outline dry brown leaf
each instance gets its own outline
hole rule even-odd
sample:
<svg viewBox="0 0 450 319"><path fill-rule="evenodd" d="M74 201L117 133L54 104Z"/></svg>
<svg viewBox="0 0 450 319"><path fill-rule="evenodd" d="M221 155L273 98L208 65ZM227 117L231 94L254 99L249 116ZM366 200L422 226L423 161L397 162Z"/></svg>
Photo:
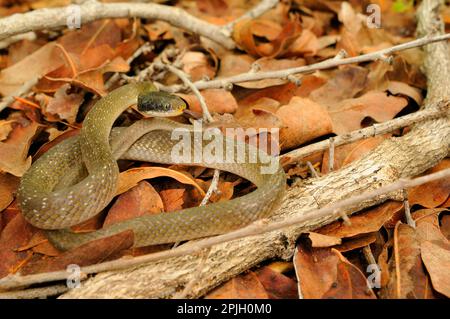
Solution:
<svg viewBox="0 0 450 319"><path fill-rule="evenodd" d="M257 270L256 274L259 280L263 286L270 299L298 299L298 294L297 285L295 281L279 272L275 271L269 266L265 266Z"/></svg>
<svg viewBox="0 0 450 319"><path fill-rule="evenodd" d="M319 49L321 49L320 43L316 35L308 29L304 29L301 33L300 37L295 40L289 48L288 52L287 52L286 56L315 56Z"/></svg>
<svg viewBox="0 0 450 319"><path fill-rule="evenodd" d="M14 199L14 194L19 184L19 180L20 179L15 176L5 173L0 173L0 212L4 210Z"/></svg>
<svg viewBox="0 0 450 319"><path fill-rule="evenodd" d="M274 57L283 55L294 41L299 37L301 29L301 24L297 18L295 18L285 23L282 29L278 23L269 20L261 19L244 19L238 22L234 27L233 36L237 45L251 55L258 56ZM265 37L268 42L260 42L255 39L258 37Z"/></svg>
<svg viewBox="0 0 450 319"><path fill-rule="evenodd" d="M448 271L450 268L450 249L448 248L446 249L441 246L428 241L421 243L420 247L423 261L431 278L432 284L434 289L447 297L450 297L450 276Z"/></svg>
<svg viewBox="0 0 450 319"><path fill-rule="evenodd" d="M67 93L70 88L70 84L64 84L56 91L54 97L50 99L49 103L43 107L43 114L48 113L47 119L55 121L63 120L67 120L71 124L75 123L79 107L83 101L83 93L75 93L69 94ZM57 114L57 117L53 116Z"/></svg>
<svg viewBox="0 0 450 319"><path fill-rule="evenodd" d="M121 194L128 190L137 185L139 181L164 176L173 178L181 183L191 185L195 187L204 196L205 193L201 187L196 182L193 178L184 173L173 170L168 168L160 167L141 167L137 168L133 168L121 173L120 172L116 194L117 195Z"/></svg>
<svg viewBox="0 0 450 319"><path fill-rule="evenodd" d="M389 281L386 287L382 291L383 298L418 298L420 299L433 297L430 285L430 281L424 270L420 254L420 246L415 229L406 224L398 223L394 230L394 252L389 262Z"/></svg>
<svg viewBox="0 0 450 319"><path fill-rule="evenodd" d="M368 79L368 70L365 68L357 66L343 66L343 67L331 73L332 75L331 79L322 86L310 94L311 99L318 103L326 106L329 108L334 105L338 104L343 100L352 98L364 89Z"/></svg>
<svg viewBox="0 0 450 319"><path fill-rule="evenodd" d="M126 231L116 235L92 241L73 249L63 253L56 257L52 258L38 259L29 263L24 267L22 268L21 273L24 275L62 270L65 270L68 265L75 264L81 267L115 259L121 257L121 253L126 249L130 248L133 244L133 231Z"/></svg>
<svg viewBox="0 0 450 319"><path fill-rule="evenodd" d="M372 232L374 233L370 233L359 235L346 239L342 244L335 247L334 248L342 253L364 247L369 245L375 242L376 240L376 232Z"/></svg>
<svg viewBox="0 0 450 319"><path fill-rule="evenodd" d="M144 25L144 29L146 30L149 37L151 41L164 40L169 40L173 39L173 36L171 30L171 26L169 23L162 21L158 20L148 25Z"/></svg>
<svg viewBox="0 0 450 319"><path fill-rule="evenodd" d="M162 213L161 212L165 209L161 198L157 192L152 186L152 185L145 181L140 181L137 185L119 196L109 211L103 225L105 227L121 221L145 215Z"/></svg>
<svg viewBox="0 0 450 319"><path fill-rule="evenodd" d="M443 235L448 239L446 240L450 240L450 214L446 214L442 216L441 221L441 231Z"/></svg>
<svg viewBox="0 0 450 319"><path fill-rule="evenodd" d="M263 98L268 98L273 99L277 101L281 104L286 104L290 101L293 96L305 97L309 96L311 92L317 89L326 83L326 79L312 75L307 75L302 77L302 84L298 87L293 83L288 83L283 85L265 88L257 91L247 96L239 101L239 106L251 106L257 101Z"/></svg>
<svg viewBox="0 0 450 319"><path fill-rule="evenodd" d="M312 249L302 244L298 244L294 257L294 263L297 277L302 294L304 299L320 299L331 287L337 277L337 271L336 264L338 263L339 259L336 254L333 254L329 248Z"/></svg>
<svg viewBox="0 0 450 319"><path fill-rule="evenodd" d="M337 221L327 225L315 231L324 235L340 238L347 238L362 234L375 232L379 230L383 225L387 221L391 218L391 216L401 209L403 205L401 202L389 201L365 212L350 216L351 225L347 225L341 221Z"/></svg>
<svg viewBox="0 0 450 319"><path fill-rule="evenodd" d="M325 235L319 233L313 232L308 232L308 237L311 241L311 244L313 248L320 248L329 247L341 244L341 238Z"/></svg>
<svg viewBox="0 0 450 319"><path fill-rule="evenodd" d="M50 42L34 52L17 63L5 69L0 72L0 93L5 96L12 95L28 81L39 78L63 65L63 61L60 56L60 52L57 50L54 42Z"/></svg>
<svg viewBox="0 0 450 319"><path fill-rule="evenodd" d="M15 251L19 248L27 244L34 234L35 230L22 216L21 214L17 214L5 227L0 235L0 278L16 271L28 260L30 256L29 252L20 251Z"/></svg>
<svg viewBox="0 0 450 319"><path fill-rule="evenodd" d="M365 139L348 144L341 145L335 148L334 158L334 170L338 169L360 158L361 158L382 143L386 138L390 137L390 134L387 134L374 137L370 137ZM321 172L325 174L329 172L329 151L328 149L323 153L323 158Z"/></svg>
<svg viewBox="0 0 450 319"><path fill-rule="evenodd" d="M389 96L382 92L371 91L358 98L345 100L329 109L330 114L333 124L333 132L337 134L342 134L362 128L362 120L368 116L378 122L384 122L393 118L408 104L407 100L401 97Z"/></svg>
<svg viewBox="0 0 450 319"><path fill-rule="evenodd" d="M427 208L432 208L437 207L441 205L446 201L450 194L450 179L446 178L447 179L441 179L408 189L408 199L411 205L417 204ZM424 174L431 174L450 167L450 159L446 158L432 168L426 171Z"/></svg>
<svg viewBox="0 0 450 319"><path fill-rule="evenodd" d="M224 113L234 113L238 106L236 100L230 92L223 89L208 89L200 92L204 98L209 111L211 112ZM185 99L188 104L191 111L196 112L202 114L202 109L200 103L195 95L177 94Z"/></svg>
<svg viewBox="0 0 450 319"><path fill-rule="evenodd" d="M313 139L330 133L332 128L330 119L325 108L322 106L306 98L297 97L293 97L288 104L280 107L276 113L277 116L282 120L284 127L280 131L280 138L282 149L288 149L293 148Z"/></svg>
<svg viewBox="0 0 450 319"><path fill-rule="evenodd" d="M230 280L212 291L205 296L205 299L268 299L269 296L261 282L258 279L255 273L250 271L248 273L239 275Z"/></svg>
<svg viewBox="0 0 450 319"><path fill-rule="evenodd" d="M450 244L448 240L441 230L439 223L439 216L445 209L425 209L414 212L413 217L416 222L416 228L418 240L420 243L421 254L422 260L430 276L432 283L434 289L448 297L450 296L450 275L448 271L450 264Z"/></svg>
<svg viewBox="0 0 450 319"><path fill-rule="evenodd" d="M192 81L197 81L206 78L210 79L214 78L215 74L215 68L209 63L207 55L201 52L188 51L184 54L181 60L183 67L184 72L190 75Z"/></svg>
<svg viewBox="0 0 450 319"><path fill-rule="evenodd" d="M42 126L35 122L29 122L27 126L17 125L10 134L9 137L6 141L0 142L0 171L6 172L19 177L23 175L27 169L31 166L31 156L28 156L28 150L32 140Z"/></svg>
<svg viewBox="0 0 450 319"><path fill-rule="evenodd" d="M294 256L294 263L298 280L302 294L305 299L333 298L347 299L351 298L356 299L376 298L372 290L367 285L367 281L363 273L357 267L352 264L341 254L337 250L328 248L309 248L302 244L298 244L296 252Z"/></svg>
<svg viewBox="0 0 450 319"><path fill-rule="evenodd" d="M423 101L423 97L420 90L405 83L397 81L389 81L389 83L387 89L391 94L396 95L400 95L407 96L411 98L419 105L421 105Z"/></svg>
<svg viewBox="0 0 450 319"><path fill-rule="evenodd" d="M184 196L186 191L185 189L168 189L160 191L160 195L164 205L165 211L168 212L177 211L183 209L184 200Z"/></svg>
<svg viewBox="0 0 450 319"><path fill-rule="evenodd" d="M15 123L15 120L0 120L0 142L6 139L13 128L13 125L11 124Z"/></svg>

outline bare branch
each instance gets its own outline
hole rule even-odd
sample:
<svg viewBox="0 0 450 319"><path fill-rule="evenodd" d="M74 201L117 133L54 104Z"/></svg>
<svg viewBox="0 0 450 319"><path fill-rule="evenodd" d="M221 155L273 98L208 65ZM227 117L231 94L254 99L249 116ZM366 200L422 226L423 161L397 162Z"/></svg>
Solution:
<svg viewBox="0 0 450 319"><path fill-rule="evenodd" d="M450 38L450 34L444 34L431 37L425 37L374 52L354 57L344 58L333 58L317 63L299 67L273 71L257 72L249 72L229 77L216 79L209 81L201 80L194 83L199 90L215 88L225 88L232 84L267 79L286 79L291 75L303 73L310 73L319 70L328 69L343 65L379 60L382 57L397 52L417 47L424 46L431 43L447 40ZM176 89L182 89L180 87Z"/></svg>
<svg viewBox="0 0 450 319"><path fill-rule="evenodd" d="M0 293L0 299L24 299L41 298L45 298L51 296L59 295L69 290L69 288L65 285L56 285L52 286L38 288L34 288L23 290L8 292Z"/></svg>
<svg viewBox="0 0 450 319"><path fill-rule="evenodd" d="M263 0L256 6L250 10L240 17L223 27L225 32L225 29L228 33L230 35L235 25L239 22L245 19L253 19L260 16L269 10L276 6L279 1L280 0Z"/></svg>
<svg viewBox="0 0 450 319"><path fill-rule="evenodd" d="M334 145L335 147L357 141L363 139L392 132L403 127L409 126L424 121L431 120L447 115L450 102L448 100L437 104L430 108L410 114L388 121L382 123L378 123L365 128L334 137ZM291 163L299 160L314 153L328 149L330 144L329 140L324 140L286 153L280 156L285 164Z"/></svg>
<svg viewBox="0 0 450 319"><path fill-rule="evenodd" d="M187 74L181 70L169 64L163 64L165 68L166 68L171 72L178 76L183 82L183 83L191 89L196 96L200 103L200 105L202 109L203 114L203 118L206 122L210 122L214 121L209 111L205 101L204 98L199 91L189 79Z"/></svg>
<svg viewBox="0 0 450 319"><path fill-rule="evenodd" d="M210 39L220 44L229 49L233 49L235 46L234 41L229 37L225 35L221 27L208 23L189 14L185 11L179 8L151 3L101 3L94 0L88 0L78 6L82 24L96 20L108 18L138 18L155 19L165 21L173 25ZM73 12L74 5L65 7L39 9L24 13L16 14L0 19L0 40L19 34L31 31L64 27L68 26L68 20Z"/></svg>

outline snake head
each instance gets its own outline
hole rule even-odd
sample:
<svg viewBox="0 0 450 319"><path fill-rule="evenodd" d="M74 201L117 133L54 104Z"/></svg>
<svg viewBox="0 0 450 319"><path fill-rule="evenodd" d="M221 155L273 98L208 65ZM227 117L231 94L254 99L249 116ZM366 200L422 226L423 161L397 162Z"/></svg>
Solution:
<svg viewBox="0 0 450 319"><path fill-rule="evenodd" d="M141 113L146 116L159 117L170 117L179 115L183 113L187 106L186 102L181 98L175 95L166 92L156 91L145 93L138 96L137 110Z"/></svg>

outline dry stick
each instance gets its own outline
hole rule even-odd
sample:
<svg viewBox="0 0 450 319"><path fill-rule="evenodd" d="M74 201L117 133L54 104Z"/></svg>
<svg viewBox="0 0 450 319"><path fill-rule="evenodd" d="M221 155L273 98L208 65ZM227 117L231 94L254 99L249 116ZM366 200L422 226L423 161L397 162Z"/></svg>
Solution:
<svg viewBox="0 0 450 319"><path fill-rule="evenodd" d="M403 194L404 200L403 199L404 208L404 212L406 219L408 225L414 228L416 227L416 224L414 220L411 215L410 206L408 198L408 193L406 189L403 190Z"/></svg>
<svg viewBox="0 0 450 319"><path fill-rule="evenodd" d="M332 172L334 169L334 154L335 148L334 137L332 137L328 139L329 143L329 151L328 172Z"/></svg>
<svg viewBox="0 0 450 319"><path fill-rule="evenodd" d="M146 42L135 51L132 56L128 58L126 62L129 65L137 58L142 54L148 52L152 49L152 46L147 42ZM120 78L120 73L116 72L107 80L105 84L105 88L108 89Z"/></svg>
<svg viewBox="0 0 450 319"><path fill-rule="evenodd" d="M168 64L164 64L164 67L168 69L168 70L176 75L182 80L185 85L189 87L199 100L201 108L202 108L203 116L204 121L209 123L213 121L213 119L209 111L205 101L204 98L199 91L194 85L190 79L189 79L187 74L181 70L173 66Z"/></svg>
<svg viewBox="0 0 450 319"><path fill-rule="evenodd" d="M279 0L262 0L260 3L240 17L224 26L224 31L228 32L229 36L233 30L234 26L241 21L247 19L253 19L259 16L260 16L267 11L271 9L278 4Z"/></svg>
<svg viewBox="0 0 450 319"><path fill-rule="evenodd" d="M8 47L10 45L16 42L23 40L34 41L36 38L37 37L35 32L26 32L28 33L18 34L16 35L8 38L2 41L0 41L0 49L4 49Z"/></svg>
<svg viewBox="0 0 450 319"><path fill-rule="evenodd" d="M335 147L357 141L363 139L391 132L397 129L411 125L422 121L435 119L446 115L448 111L450 101L442 101L436 108L434 107L403 116L386 122L374 124L372 126L333 137ZM330 143L327 139L292 151L284 154L279 157L283 160L284 165L297 161L302 158L320 151L323 151L329 148Z"/></svg>
<svg viewBox="0 0 450 319"><path fill-rule="evenodd" d="M212 194L218 190L218 186L220 174L220 170L215 169L214 172L212 180L209 188L207 192L201 202L199 206L203 206L207 204Z"/></svg>
<svg viewBox="0 0 450 319"><path fill-rule="evenodd" d="M384 49L370 53L354 57L338 59L333 58L314 64L293 68L279 70L275 71L255 72L250 72L239 74L234 76L207 81L205 80L201 80L194 83L197 89L226 88L230 86L230 84L251 81L276 78L281 79L287 79L290 75L302 73L308 73L320 70L332 68L342 65L372 61L380 59L384 56L400 51L422 46L432 43L449 39L450 37L450 33L431 37L425 37ZM174 87L174 90L180 90L184 89L180 86L178 87Z"/></svg>
<svg viewBox="0 0 450 319"><path fill-rule="evenodd" d="M46 298L44 297L59 295L69 290L69 288L65 285L56 285L52 286L46 287L28 289L24 290L0 293L0 299L23 299L42 298Z"/></svg>
<svg viewBox="0 0 450 319"><path fill-rule="evenodd" d="M236 45L230 37L226 36L222 28L204 21L191 15L185 11L179 8L150 3L101 3L94 0L89 0L77 6L73 5L64 7L39 9L21 14L16 14L0 19L0 40L17 34L45 29L50 29L62 27L66 27L69 19L74 17L79 16L82 24L101 19L110 18L140 18L161 20L169 23L174 26L187 30L210 39L220 44L229 49L233 49Z"/></svg>
<svg viewBox="0 0 450 319"><path fill-rule="evenodd" d="M321 177L319 175L310 161L307 161L306 163L310 171L313 178L316 178Z"/></svg>
<svg viewBox="0 0 450 319"><path fill-rule="evenodd" d="M319 218L337 214L338 210L348 209L362 202L390 193L403 189L413 187L444 178L450 177L450 169L446 169L438 172L412 179L406 178L401 178L395 182L372 191L362 193L336 202L320 209L311 209L303 214L299 215L269 224L264 220L260 220L240 229L221 235L204 239L200 241L188 243L174 249L137 257L116 260L80 268L83 274L97 273L109 270L117 270L144 264L153 261L159 260L196 253L206 248L222 243L246 237L253 236L293 226L293 225L305 222L313 218ZM25 276L15 275L10 275L0 280L0 289L5 290L40 283L67 279L67 271L56 271L45 273Z"/></svg>

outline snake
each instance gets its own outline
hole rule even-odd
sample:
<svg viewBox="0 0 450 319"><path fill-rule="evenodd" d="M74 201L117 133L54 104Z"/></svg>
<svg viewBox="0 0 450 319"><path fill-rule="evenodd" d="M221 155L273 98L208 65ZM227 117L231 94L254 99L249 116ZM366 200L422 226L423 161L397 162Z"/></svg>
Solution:
<svg viewBox="0 0 450 319"><path fill-rule="evenodd" d="M181 142L173 137L174 131L188 132L188 148L193 156L198 146L207 147L211 142L195 134L193 125L180 123L166 117L182 113L186 105L183 100L175 95L159 91L150 81L122 85L97 101L87 114L79 134L65 139L51 148L36 160L21 178L17 193L18 205L25 219L34 226L44 230L50 242L57 248L63 251L71 249L98 239L107 237L131 230L134 236L134 247L171 243L218 235L240 228L259 219L268 217L283 199L286 183L286 177L283 169L276 159L255 146L224 134L214 145L211 155L228 153L228 160L213 160L203 157L195 161L190 160L183 164L201 166L221 170L235 174L253 183L257 188L246 194L230 200L219 201L202 206L187 208L172 212L141 216L118 222L90 232L73 232L71 228L101 213L114 198L118 182L119 171L118 160L143 161L164 164L174 164L173 149ZM154 117L140 120L127 127L112 127L120 115L131 106L137 105L139 110ZM273 159L278 162L274 172L267 173L262 169ZM256 160L250 160L252 152L257 152Z"/></svg>

